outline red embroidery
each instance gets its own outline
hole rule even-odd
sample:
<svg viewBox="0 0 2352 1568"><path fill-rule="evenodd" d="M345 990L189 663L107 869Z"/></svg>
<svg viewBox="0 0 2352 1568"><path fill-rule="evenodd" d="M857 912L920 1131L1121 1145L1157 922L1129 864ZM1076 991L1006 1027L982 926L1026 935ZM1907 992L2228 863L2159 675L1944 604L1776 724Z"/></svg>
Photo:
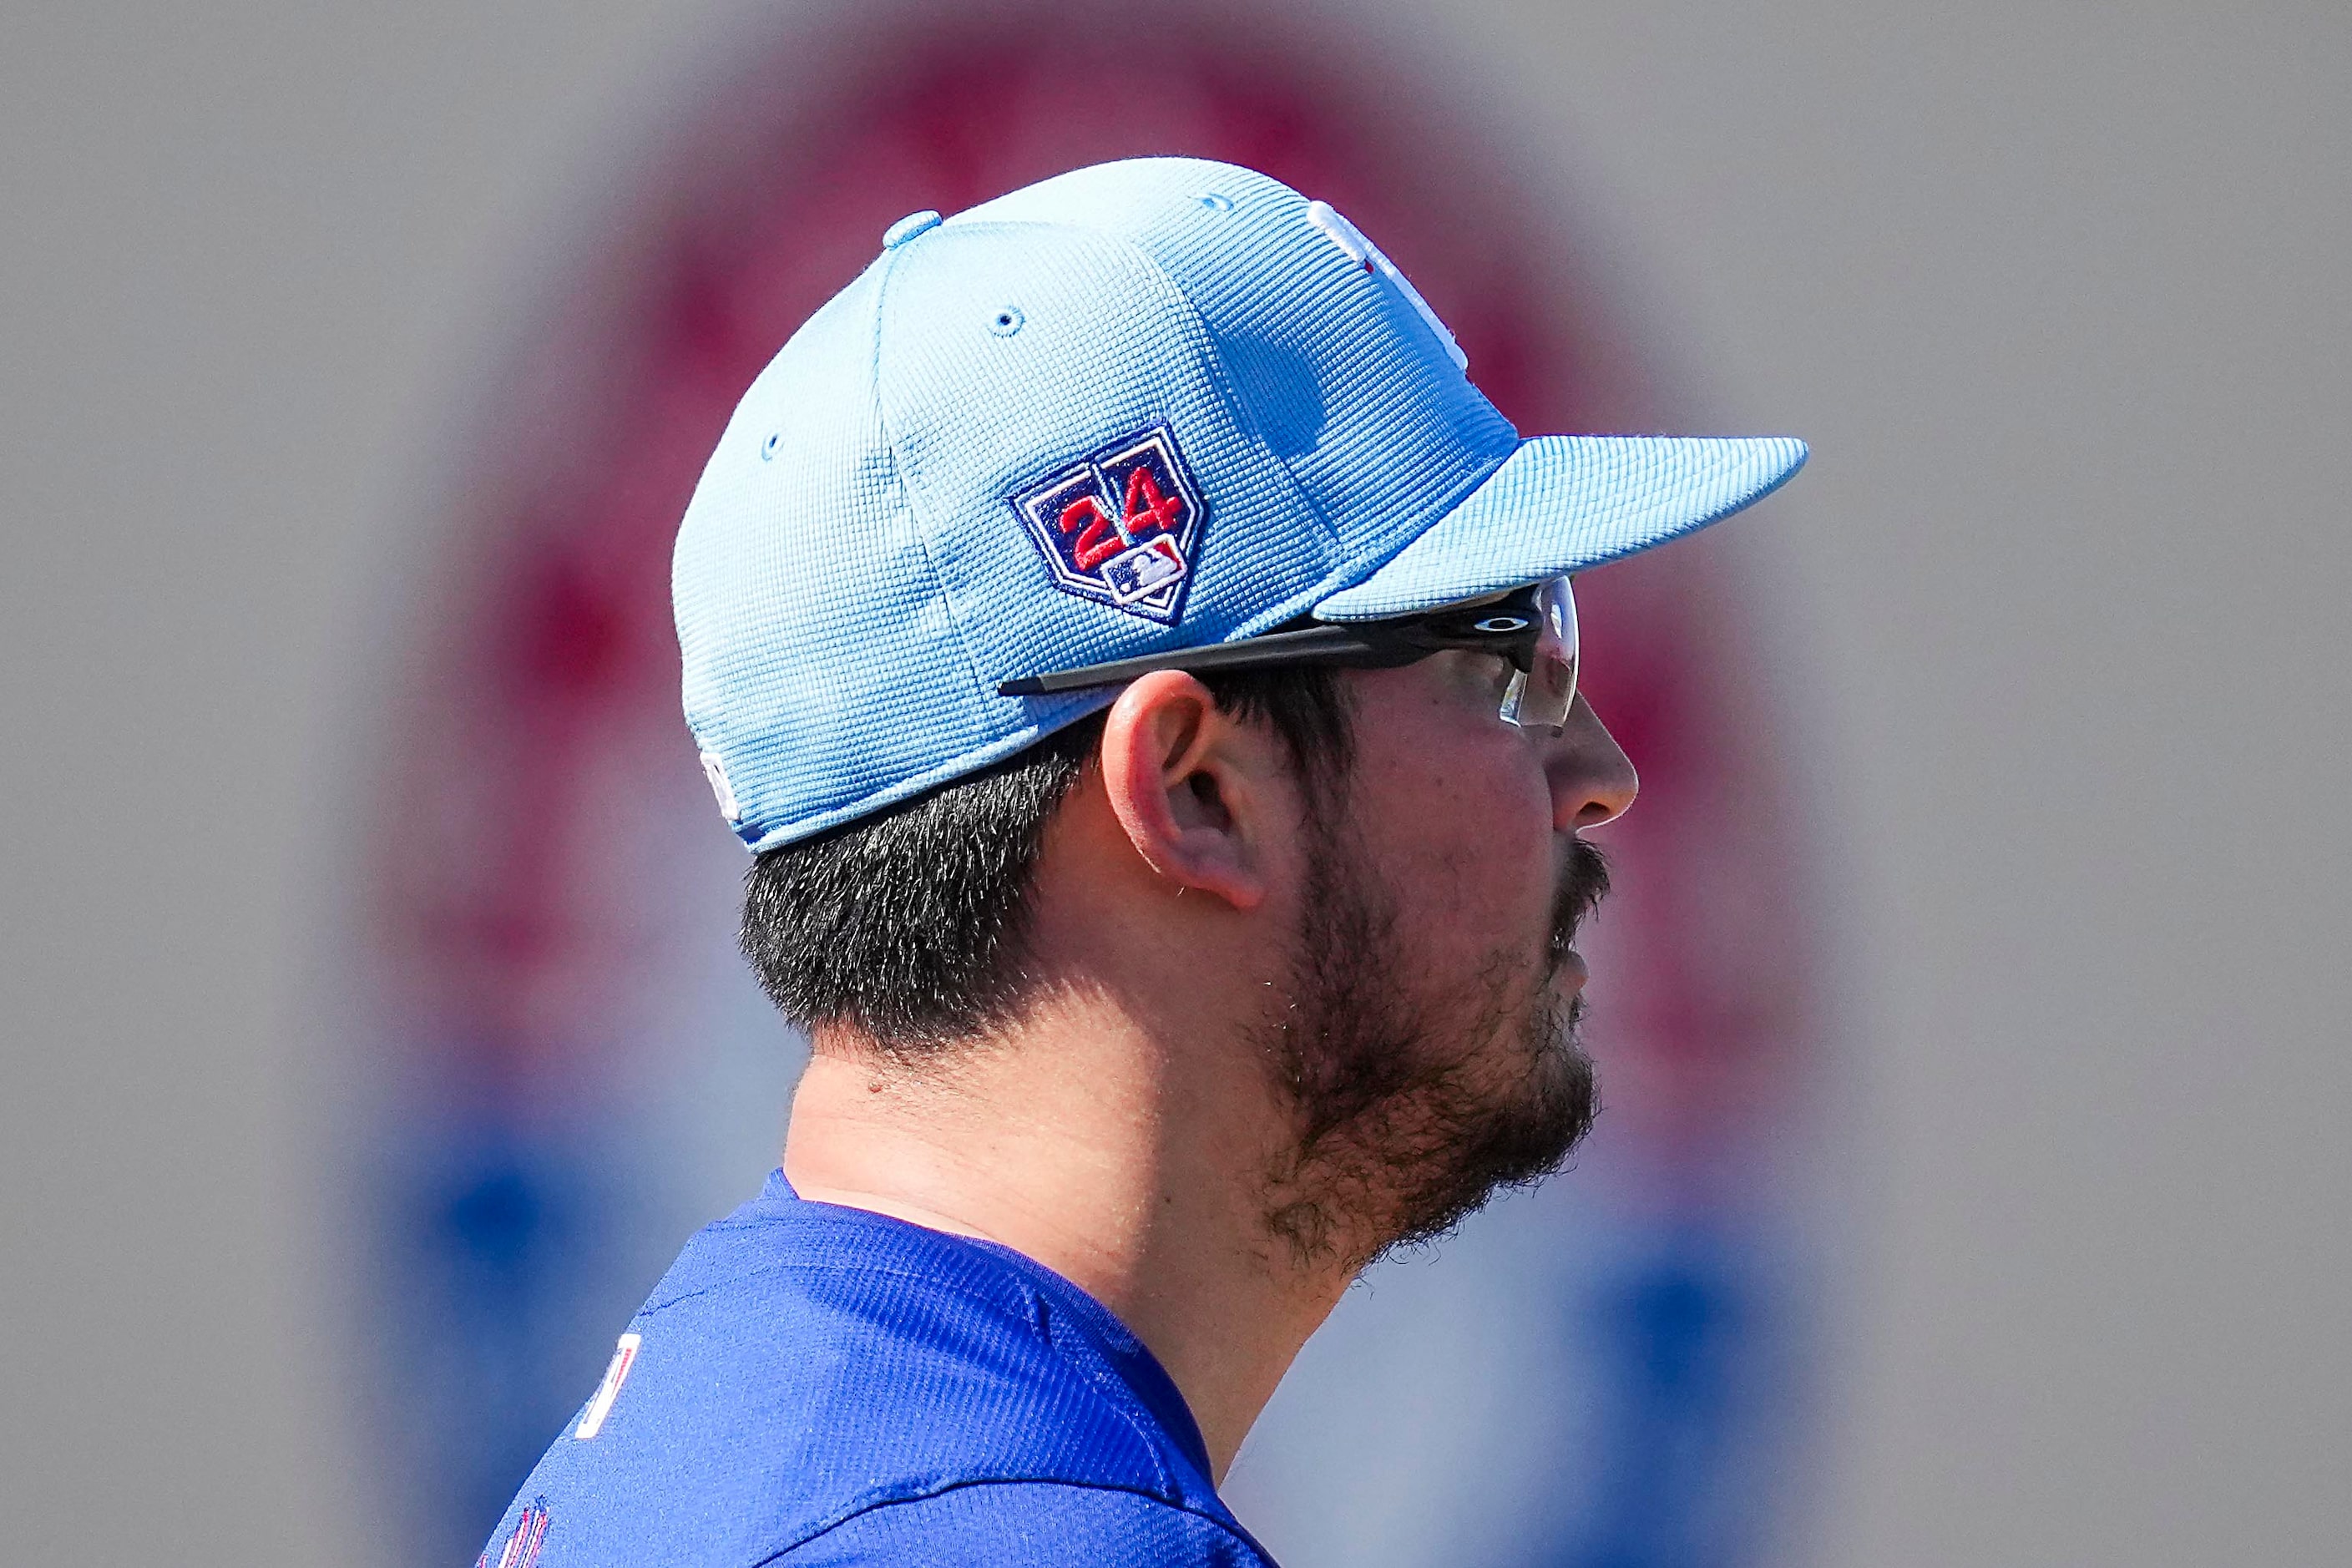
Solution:
<svg viewBox="0 0 2352 1568"><path fill-rule="evenodd" d="M497 1561L496 1568L535 1568L550 1522L550 1511L542 1500L524 1509ZM488 1568L489 1559L486 1549L476 1568Z"/></svg>
<svg viewBox="0 0 2352 1568"><path fill-rule="evenodd" d="M1183 510L1180 495L1164 493L1157 483L1149 464L1137 464L1129 476L1125 497L1125 531L1130 539L1150 530L1173 531Z"/></svg>
<svg viewBox="0 0 2352 1568"><path fill-rule="evenodd" d="M1066 533L1085 523L1088 524L1076 542L1073 559L1079 571L1091 571L1123 548L1123 542L1118 538L1097 498L1086 495L1070 503L1060 515L1059 528Z"/></svg>
<svg viewBox="0 0 2352 1568"><path fill-rule="evenodd" d="M1168 626L1178 623L1208 509L1188 473L1167 426L1156 425L1136 431L1039 479L1008 499L1045 560L1054 587Z"/></svg>

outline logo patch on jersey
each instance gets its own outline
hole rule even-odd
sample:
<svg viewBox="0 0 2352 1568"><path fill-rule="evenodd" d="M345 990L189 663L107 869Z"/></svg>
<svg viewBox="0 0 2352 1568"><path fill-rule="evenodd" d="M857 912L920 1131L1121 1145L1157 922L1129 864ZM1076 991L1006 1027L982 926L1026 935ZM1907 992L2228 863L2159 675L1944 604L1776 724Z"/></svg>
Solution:
<svg viewBox="0 0 2352 1568"><path fill-rule="evenodd" d="M1066 593L1168 626L1177 623L1197 560L1206 510L1168 426L1160 424L1125 437L1013 495L1010 502L1043 556L1055 586Z"/></svg>
<svg viewBox="0 0 2352 1568"><path fill-rule="evenodd" d="M550 1512L543 1500L538 1500L521 1510L514 1530L494 1561L488 1548L478 1560L476 1568L535 1568L550 1521Z"/></svg>
<svg viewBox="0 0 2352 1568"><path fill-rule="evenodd" d="M622 1334L596 1392L580 1418L574 1432L575 1440L587 1441L597 1436L610 1413L637 1354L641 1342L640 1335L633 1332Z"/></svg>

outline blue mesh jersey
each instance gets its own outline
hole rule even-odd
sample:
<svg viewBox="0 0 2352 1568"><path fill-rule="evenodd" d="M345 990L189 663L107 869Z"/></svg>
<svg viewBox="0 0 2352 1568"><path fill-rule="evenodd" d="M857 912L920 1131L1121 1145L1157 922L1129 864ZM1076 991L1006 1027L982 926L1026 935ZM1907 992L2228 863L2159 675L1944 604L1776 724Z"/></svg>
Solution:
<svg viewBox="0 0 2352 1568"><path fill-rule="evenodd" d="M1214 1493L1205 1446L1177 1388L1148 1351L1105 1309L1067 1280L1018 1253L856 1209L801 1200L777 1170L758 1197L695 1237L631 1323L601 1385L530 1474L482 1556L483 1568L747 1568L761 1564L1005 1564L1012 1568L1100 1568L1127 1563L1272 1568Z"/></svg>

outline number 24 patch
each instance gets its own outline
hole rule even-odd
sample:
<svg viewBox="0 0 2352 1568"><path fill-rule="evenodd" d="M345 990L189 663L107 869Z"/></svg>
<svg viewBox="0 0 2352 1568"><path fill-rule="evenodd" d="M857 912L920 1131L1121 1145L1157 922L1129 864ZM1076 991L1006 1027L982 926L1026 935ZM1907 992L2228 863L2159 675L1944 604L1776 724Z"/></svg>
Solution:
<svg viewBox="0 0 2352 1568"><path fill-rule="evenodd" d="M1010 501L1044 559L1054 584L1064 592L1166 625L1177 623L1193 571L1206 511L1169 428L1162 424L1129 435L1016 493Z"/></svg>

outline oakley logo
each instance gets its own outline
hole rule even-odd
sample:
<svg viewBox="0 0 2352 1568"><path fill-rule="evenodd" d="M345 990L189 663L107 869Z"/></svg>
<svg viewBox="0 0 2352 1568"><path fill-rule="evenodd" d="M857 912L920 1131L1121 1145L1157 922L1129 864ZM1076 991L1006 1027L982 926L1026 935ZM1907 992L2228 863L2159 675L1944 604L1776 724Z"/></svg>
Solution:
<svg viewBox="0 0 2352 1568"><path fill-rule="evenodd" d="M1043 557L1054 585L1066 593L1169 626L1178 621L1195 563L1206 510L1167 426L1156 426L1121 439L1013 495L1010 502Z"/></svg>

